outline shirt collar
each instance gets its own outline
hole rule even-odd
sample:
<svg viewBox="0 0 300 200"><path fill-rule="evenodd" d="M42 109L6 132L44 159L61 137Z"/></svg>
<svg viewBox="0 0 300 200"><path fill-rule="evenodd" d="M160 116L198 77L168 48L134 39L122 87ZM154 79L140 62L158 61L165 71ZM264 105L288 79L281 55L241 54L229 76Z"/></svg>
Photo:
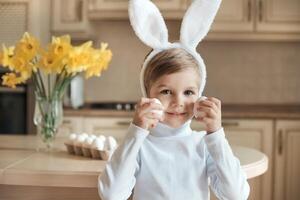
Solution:
<svg viewBox="0 0 300 200"><path fill-rule="evenodd" d="M166 137L181 136L185 136L190 135L192 131L190 127L191 121L191 120L186 121L183 125L178 128L174 128L160 122L159 122L155 128L151 129L150 130L150 135L154 136L155 137Z"/></svg>

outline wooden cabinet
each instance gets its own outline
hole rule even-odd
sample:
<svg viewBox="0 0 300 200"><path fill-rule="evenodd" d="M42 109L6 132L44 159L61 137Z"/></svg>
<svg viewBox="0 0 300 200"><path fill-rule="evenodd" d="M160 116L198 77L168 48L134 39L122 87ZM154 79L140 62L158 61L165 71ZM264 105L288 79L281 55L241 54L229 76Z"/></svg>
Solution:
<svg viewBox="0 0 300 200"><path fill-rule="evenodd" d="M222 1L220 8L217 14L211 29L214 33L214 31L219 32L217 31L244 32L250 32L254 30L254 1L252 0L225 0L227 1Z"/></svg>
<svg viewBox="0 0 300 200"><path fill-rule="evenodd" d="M224 119L222 124L224 128L225 133L230 145L236 145L248 147L253 148L259 150L267 155L269 159L269 167L267 172L263 175L256 178L251 179L248 181L251 187L250 200L272 200L272 166L273 156L272 152L273 144L273 120L263 120L229 119ZM202 125L194 121L192 123L192 129L199 130L204 130Z"/></svg>
<svg viewBox="0 0 300 200"><path fill-rule="evenodd" d="M223 0L210 32L206 38L208 40L260 40L277 41L300 40L300 0L285 0L287 1L278 0ZM128 0L66 0L62 1L58 0L51 0L51 15L52 19L51 28L52 32L56 33L68 33L74 37L83 38L92 35L94 24L90 22L94 20L128 19ZM193 0L153 0L160 10L165 19L176 19L181 20L187 9Z"/></svg>
<svg viewBox="0 0 300 200"><path fill-rule="evenodd" d="M121 19L128 18L128 0L88 0L88 15L90 19L106 19L104 18L113 19ZM182 17L187 5L187 0L152 0L155 4L160 10L166 19L167 18L178 18Z"/></svg>
<svg viewBox="0 0 300 200"><path fill-rule="evenodd" d="M43 43L48 42L49 26L48 28L49 23L50 13L47 13L50 11L49 6L50 2L44 0L42 4L40 0L0 0L0 25L1 29L0 34L0 44L4 43L8 46L15 45L16 41L19 41L23 34L27 31L36 37ZM2 44L1 49L2 51Z"/></svg>
<svg viewBox="0 0 300 200"><path fill-rule="evenodd" d="M300 0L288 0L284 1L280 0L227 0L222 2L221 6L218 12L210 32L207 37L208 40L244 40L257 41L261 40L266 41L289 41L300 40Z"/></svg>
<svg viewBox="0 0 300 200"><path fill-rule="evenodd" d="M88 25L88 21L86 11L86 1L84 0L52 0L52 5L51 6L52 10L51 17L52 15L51 31L56 33L65 32L69 34L76 33L82 33L82 34L86 32Z"/></svg>
<svg viewBox="0 0 300 200"><path fill-rule="evenodd" d="M257 31L262 32L277 32L300 33L300 1L298 0L257 0L257 9L258 7L256 19L257 23Z"/></svg>
<svg viewBox="0 0 300 200"><path fill-rule="evenodd" d="M69 135L71 133L84 133L99 135L112 136L116 138L116 140L121 141L125 136L127 132L127 130L132 120L132 118L124 117L84 117L76 116L72 117L68 116L64 117L62 125L59 127L58 136L59 137L65 137Z"/></svg>
<svg viewBox="0 0 300 200"><path fill-rule="evenodd" d="M113 136L118 142L120 141L126 136L127 130L132 120L131 118L123 118L113 117L109 118L109 117L102 118L98 118L86 117L88 118L84 118L84 125L83 130L88 133L98 135L103 134L101 135L109 136Z"/></svg>
<svg viewBox="0 0 300 200"><path fill-rule="evenodd" d="M281 200L285 199L290 200L298 200L300 196L300 192L299 188L300 182L300 146L300 120L276 120L276 129L275 152L275 160L274 191L274 200Z"/></svg>

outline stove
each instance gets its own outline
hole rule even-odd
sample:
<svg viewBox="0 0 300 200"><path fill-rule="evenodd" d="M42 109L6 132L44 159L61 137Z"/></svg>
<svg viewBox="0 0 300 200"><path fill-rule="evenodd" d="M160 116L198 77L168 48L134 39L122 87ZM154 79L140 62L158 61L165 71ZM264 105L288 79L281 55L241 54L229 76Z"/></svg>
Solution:
<svg viewBox="0 0 300 200"><path fill-rule="evenodd" d="M134 111L135 109L136 102L98 102L96 103L88 103L87 107L93 109L113 110L124 111Z"/></svg>

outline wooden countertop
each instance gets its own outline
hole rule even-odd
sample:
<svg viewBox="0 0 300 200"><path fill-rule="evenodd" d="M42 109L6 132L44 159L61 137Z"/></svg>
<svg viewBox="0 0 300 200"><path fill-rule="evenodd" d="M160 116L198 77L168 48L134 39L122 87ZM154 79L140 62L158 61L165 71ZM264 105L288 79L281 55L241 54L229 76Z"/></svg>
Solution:
<svg viewBox="0 0 300 200"><path fill-rule="evenodd" d="M93 188L97 187L97 176L104 170L106 162L101 160L97 160L68 154L62 145L64 138L58 138L58 145L56 146L56 150L50 153L35 151L36 136L0 136L0 184L11 185L36 186L76 187L87 188ZM234 153L239 159L243 168L246 173L248 178L252 178L262 174L268 169L268 159L265 154L253 149L235 146L232 148ZM3 144L8 142L12 144L12 145Z"/></svg>
<svg viewBox="0 0 300 200"><path fill-rule="evenodd" d="M222 114L223 118L270 118L277 119L275 118L286 119L300 119L300 105L240 105L226 104L222 106ZM88 105L84 107L79 109L64 108L64 112L65 116L74 116L97 117L103 117L101 116L110 117L132 117L135 111L121 111L111 110L91 109Z"/></svg>

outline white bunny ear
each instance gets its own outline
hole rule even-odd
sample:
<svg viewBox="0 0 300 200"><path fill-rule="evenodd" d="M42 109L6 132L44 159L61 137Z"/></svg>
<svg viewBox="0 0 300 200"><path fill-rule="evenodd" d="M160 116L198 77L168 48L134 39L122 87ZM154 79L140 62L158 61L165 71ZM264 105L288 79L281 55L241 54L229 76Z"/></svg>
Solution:
<svg viewBox="0 0 300 200"><path fill-rule="evenodd" d="M148 0L130 0L129 5L129 16L131 24L137 36L147 45L154 49L161 49L167 46L168 42L168 31L164 20L160 12L156 6L152 2Z"/></svg>
<svg viewBox="0 0 300 200"><path fill-rule="evenodd" d="M208 32L217 12L221 3L221 0L194 0L190 7L188 9L183 19L182 25L181 26L180 39L181 43L193 49L195 49L200 41L205 37Z"/></svg>

